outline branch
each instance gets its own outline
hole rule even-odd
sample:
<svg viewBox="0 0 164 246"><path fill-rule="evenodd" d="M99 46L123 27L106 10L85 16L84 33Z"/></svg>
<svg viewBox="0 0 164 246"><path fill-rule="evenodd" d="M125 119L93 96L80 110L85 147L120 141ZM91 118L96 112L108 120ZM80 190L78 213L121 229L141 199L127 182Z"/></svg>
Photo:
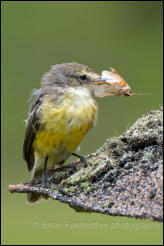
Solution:
<svg viewBox="0 0 164 246"><path fill-rule="evenodd" d="M17 185L9 185L9 192L26 193L30 193L35 192L39 194L45 195L49 198L55 199L68 204L77 210L91 211L113 215L126 216L159 221L163 221L163 162L163 110L151 111L135 122L125 133L118 137L107 139L102 147L87 157L87 162L85 166L78 160L55 170L50 170L48 174L48 181L51 187L45 188L40 186L40 177L29 183L21 183Z"/></svg>

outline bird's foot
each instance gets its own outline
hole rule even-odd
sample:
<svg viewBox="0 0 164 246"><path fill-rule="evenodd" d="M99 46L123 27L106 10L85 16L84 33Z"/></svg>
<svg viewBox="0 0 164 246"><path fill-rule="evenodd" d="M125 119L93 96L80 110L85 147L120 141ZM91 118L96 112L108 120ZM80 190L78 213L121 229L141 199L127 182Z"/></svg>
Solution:
<svg viewBox="0 0 164 246"><path fill-rule="evenodd" d="M79 158L82 163L83 163L84 167L88 166L87 165L87 158L78 154L74 153L71 154Z"/></svg>
<svg viewBox="0 0 164 246"><path fill-rule="evenodd" d="M46 176L44 172L42 175L41 182L41 186L44 187L49 188L50 186L48 183L47 174Z"/></svg>

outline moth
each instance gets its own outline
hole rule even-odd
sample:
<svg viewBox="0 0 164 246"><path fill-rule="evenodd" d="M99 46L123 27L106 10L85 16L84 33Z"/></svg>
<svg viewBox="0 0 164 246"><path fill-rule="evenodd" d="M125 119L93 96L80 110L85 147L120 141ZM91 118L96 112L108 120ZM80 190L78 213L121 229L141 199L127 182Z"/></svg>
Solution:
<svg viewBox="0 0 164 246"><path fill-rule="evenodd" d="M131 88L130 87L120 74L113 68L111 68L110 71L102 71L101 76L101 80L103 81L96 82L97 86L95 86L94 91L94 93L96 97L115 96L132 96Z"/></svg>

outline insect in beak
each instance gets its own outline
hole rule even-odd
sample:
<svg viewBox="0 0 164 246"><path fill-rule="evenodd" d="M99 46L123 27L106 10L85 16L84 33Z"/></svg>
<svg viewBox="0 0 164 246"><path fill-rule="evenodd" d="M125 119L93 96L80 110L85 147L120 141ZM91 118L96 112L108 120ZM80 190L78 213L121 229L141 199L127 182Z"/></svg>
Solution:
<svg viewBox="0 0 164 246"><path fill-rule="evenodd" d="M111 71L103 71L100 77L96 79L96 80L92 82L94 86L94 92L96 97L114 96L132 96L131 88L129 86L122 77L115 69L111 68Z"/></svg>

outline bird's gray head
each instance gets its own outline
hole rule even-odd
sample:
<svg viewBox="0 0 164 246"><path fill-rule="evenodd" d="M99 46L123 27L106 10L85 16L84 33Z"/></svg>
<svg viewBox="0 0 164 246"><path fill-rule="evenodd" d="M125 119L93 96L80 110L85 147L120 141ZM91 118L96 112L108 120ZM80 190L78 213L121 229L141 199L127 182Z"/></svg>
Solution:
<svg viewBox="0 0 164 246"><path fill-rule="evenodd" d="M87 86L92 82L98 78L101 77L90 68L85 65L80 64L73 62L70 63L65 63L59 64L52 66L50 70L43 76L42 81L42 86L48 86L55 87L53 86L60 87L72 87Z"/></svg>

